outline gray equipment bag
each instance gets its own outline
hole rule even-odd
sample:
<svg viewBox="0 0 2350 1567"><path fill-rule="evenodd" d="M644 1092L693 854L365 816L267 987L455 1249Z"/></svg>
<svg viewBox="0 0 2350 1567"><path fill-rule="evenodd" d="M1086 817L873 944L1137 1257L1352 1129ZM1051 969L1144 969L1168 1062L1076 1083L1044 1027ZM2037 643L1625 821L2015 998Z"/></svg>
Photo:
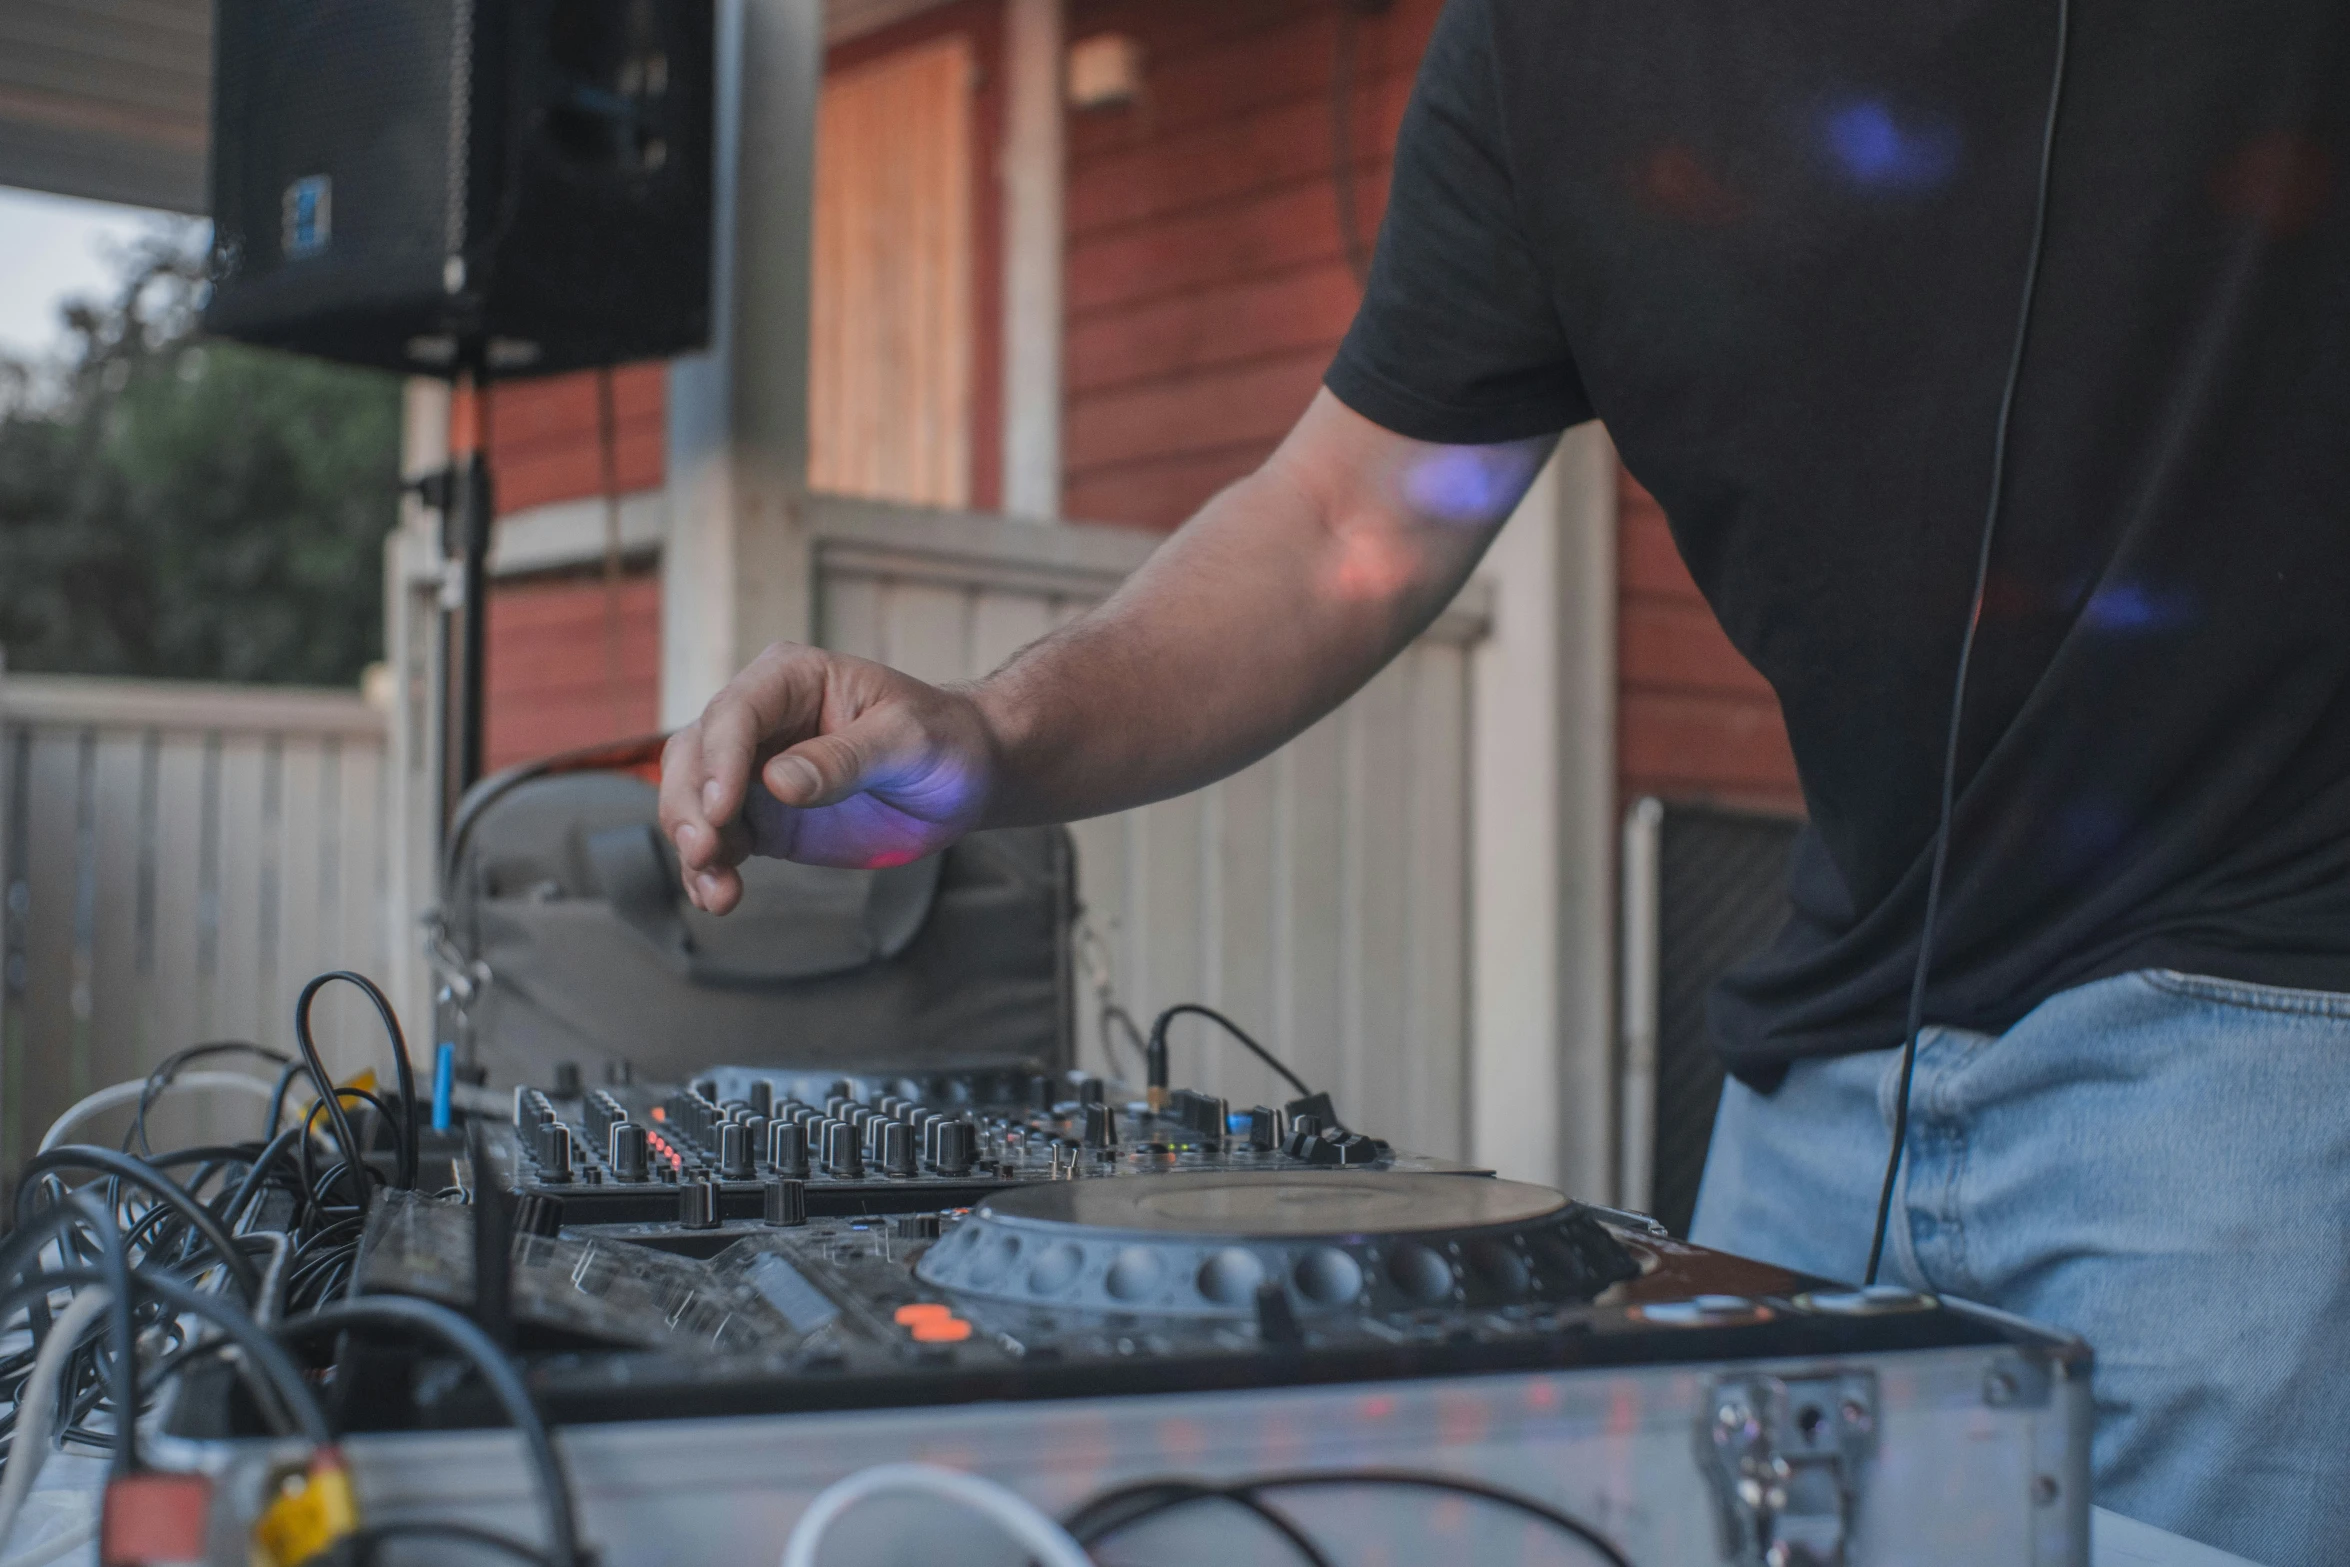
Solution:
<svg viewBox="0 0 2350 1567"><path fill-rule="evenodd" d="M744 902L724 920L699 912L683 896L674 854L656 827L657 790L642 775L643 747L560 759L486 781L469 796L453 830L441 920L445 960L463 974L471 1057L498 1082L551 1083L558 1062L575 1062L590 1084L623 1061L645 1081L685 1081L718 1064L906 1075L953 1071L1061 1072L1073 1063L1074 849L1062 828L983 832L923 861L876 872L824 869L760 859L744 865Z"/></svg>

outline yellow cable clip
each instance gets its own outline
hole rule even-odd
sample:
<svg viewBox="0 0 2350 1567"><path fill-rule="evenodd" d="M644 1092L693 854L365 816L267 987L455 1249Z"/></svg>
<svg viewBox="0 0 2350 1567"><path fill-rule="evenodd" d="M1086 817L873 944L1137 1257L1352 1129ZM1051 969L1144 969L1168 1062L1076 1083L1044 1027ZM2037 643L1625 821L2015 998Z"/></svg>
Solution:
<svg viewBox="0 0 2350 1567"><path fill-rule="evenodd" d="M255 1525L251 1567L294 1567L312 1560L359 1529L359 1515L351 1479L338 1450L327 1447L314 1456L306 1472L288 1474L280 1485L278 1494Z"/></svg>

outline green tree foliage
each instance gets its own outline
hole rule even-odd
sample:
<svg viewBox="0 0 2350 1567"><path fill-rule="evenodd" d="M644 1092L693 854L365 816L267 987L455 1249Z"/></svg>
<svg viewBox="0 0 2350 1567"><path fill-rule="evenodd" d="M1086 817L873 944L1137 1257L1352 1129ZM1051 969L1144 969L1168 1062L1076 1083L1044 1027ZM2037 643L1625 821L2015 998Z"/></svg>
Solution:
<svg viewBox="0 0 2350 1567"><path fill-rule="evenodd" d="M157 239L130 256L112 302L66 308L73 348L55 369L0 365L0 643L13 670L347 686L381 649L382 540L398 519L399 394L396 379L199 337L201 248L181 240Z"/></svg>

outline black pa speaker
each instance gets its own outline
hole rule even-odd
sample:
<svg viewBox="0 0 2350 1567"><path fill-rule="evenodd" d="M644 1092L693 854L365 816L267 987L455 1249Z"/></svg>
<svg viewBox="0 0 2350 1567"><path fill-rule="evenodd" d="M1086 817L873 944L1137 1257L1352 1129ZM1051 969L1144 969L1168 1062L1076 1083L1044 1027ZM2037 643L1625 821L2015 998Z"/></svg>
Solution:
<svg viewBox="0 0 2350 1567"><path fill-rule="evenodd" d="M215 238L206 329L233 338L406 373L449 373L464 356L497 373L541 372L667 356L707 342L710 293L714 50L712 0L217 0L211 184Z"/></svg>

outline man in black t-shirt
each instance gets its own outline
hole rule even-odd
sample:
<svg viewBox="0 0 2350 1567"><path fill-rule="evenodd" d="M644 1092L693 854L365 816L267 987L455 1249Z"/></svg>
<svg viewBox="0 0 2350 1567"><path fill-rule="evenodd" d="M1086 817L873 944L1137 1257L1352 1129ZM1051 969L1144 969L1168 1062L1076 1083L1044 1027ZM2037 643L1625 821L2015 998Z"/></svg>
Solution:
<svg viewBox="0 0 2350 1567"><path fill-rule="evenodd" d="M2010 437L1957 751L1949 853L1890 1272L1916 1285L1984 1298L2082 1332L2100 1351L2099 1500L2271 1563L2350 1561L2350 1116L2350 515L2350 10L2328 0L2074 0L2041 246L2033 233L2059 37L2057 0L1953 0L1869 8L1841 0L1453 0L1433 39L1397 151L1391 203L1363 307L1317 399L1265 467L1211 502L1109 603L973 688L948 691L804 647L771 649L671 746L663 812L701 906L731 908L747 852L862 865L933 850L973 827L1093 816L1198 787L1268 752L1344 699L1427 625L1465 579L1564 427L1598 416L1669 517L1685 560L1734 643L1779 693L1810 811L1784 934L1717 995L1713 1022L1732 1073L1699 1226L1709 1242L1848 1277L1865 1257L1923 913L1953 688L2002 427ZM2002 417L2029 264L2032 328Z"/></svg>

